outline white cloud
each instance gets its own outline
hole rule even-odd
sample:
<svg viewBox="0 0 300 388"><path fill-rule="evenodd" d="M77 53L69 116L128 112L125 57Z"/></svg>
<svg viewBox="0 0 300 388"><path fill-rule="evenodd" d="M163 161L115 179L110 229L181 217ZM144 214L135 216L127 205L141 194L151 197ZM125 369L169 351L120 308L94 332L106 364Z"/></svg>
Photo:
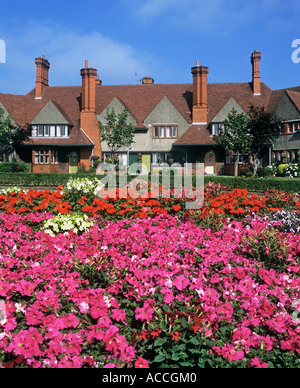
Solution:
<svg viewBox="0 0 300 388"><path fill-rule="evenodd" d="M210 33L226 35L238 30L242 26L249 26L254 25L259 21L268 24L268 15L277 11L279 15L287 7L286 3L281 0L275 0L271 2L268 0L254 0L243 2L236 0L136 0L121 0L138 23L140 19L143 23L159 25L166 25L175 29L179 28L186 32ZM293 8L295 0L292 0Z"/></svg>
<svg viewBox="0 0 300 388"><path fill-rule="evenodd" d="M152 73L150 68L151 59L147 53L141 52L130 45L118 42L98 32L80 34L69 29L60 24L49 22L40 23L35 21L30 21L20 30L13 31L6 41L7 49L6 78L1 80L1 92L26 93L35 87L35 67L34 58L44 55L50 62L50 69L49 78L51 86L72 85L81 85L80 69L84 66L84 62L87 58L90 67L97 68L100 78L104 84L118 84L138 82L136 73L142 76Z"/></svg>

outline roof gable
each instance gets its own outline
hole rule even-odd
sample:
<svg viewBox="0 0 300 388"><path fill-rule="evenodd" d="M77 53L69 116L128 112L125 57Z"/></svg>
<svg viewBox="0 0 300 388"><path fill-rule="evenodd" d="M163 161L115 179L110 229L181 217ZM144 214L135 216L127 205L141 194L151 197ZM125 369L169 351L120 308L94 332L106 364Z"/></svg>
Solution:
<svg viewBox="0 0 300 388"><path fill-rule="evenodd" d="M180 123L184 120L187 125L188 123L182 115L170 100L167 96L164 96L145 120L145 124L164 124L162 123L175 124Z"/></svg>
<svg viewBox="0 0 300 388"><path fill-rule="evenodd" d="M66 116L60 107L55 103L54 103L50 100L42 109L32 121L31 124L70 124L70 123Z"/></svg>
<svg viewBox="0 0 300 388"><path fill-rule="evenodd" d="M9 116L11 116L11 124L14 126L16 126L16 123L13 118L12 115L9 114L9 113L1 101L0 102L0 108L3 110L4 114L4 119L5 119Z"/></svg>
<svg viewBox="0 0 300 388"><path fill-rule="evenodd" d="M229 114L232 110L233 109L235 109L239 115L240 114L242 113L246 114L246 113L242 108L235 100L232 96L229 100L217 114L212 120L212 122L223 122L227 119Z"/></svg>
<svg viewBox="0 0 300 388"><path fill-rule="evenodd" d="M296 92L285 91L275 111L274 112L275 115L283 121L295 120L299 120L300 118L300 114L297 105L300 101L299 97L294 95L296 94L300 94Z"/></svg>
<svg viewBox="0 0 300 388"><path fill-rule="evenodd" d="M114 110L116 114L117 115L121 114L124 110L125 109L127 109L128 113L127 123L130 124L136 125L137 121L131 113L127 107L119 97L115 97L108 105L103 111L102 113L97 116L98 120L104 125L108 122L106 120L107 110L111 111Z"/></svg>

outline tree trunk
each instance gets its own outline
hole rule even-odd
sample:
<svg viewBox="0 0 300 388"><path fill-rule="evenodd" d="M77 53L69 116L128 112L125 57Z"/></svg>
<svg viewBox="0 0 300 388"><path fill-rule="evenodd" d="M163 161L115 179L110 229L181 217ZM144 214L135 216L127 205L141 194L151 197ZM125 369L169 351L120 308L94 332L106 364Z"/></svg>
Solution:
<svg viewBox="0 0 300 388"><path fill-rule="evenodd" d="M237 177L238 177L238 171L239 157L239 153L237 152L236 156L236 160L234 166L234 176Z"/></svg>

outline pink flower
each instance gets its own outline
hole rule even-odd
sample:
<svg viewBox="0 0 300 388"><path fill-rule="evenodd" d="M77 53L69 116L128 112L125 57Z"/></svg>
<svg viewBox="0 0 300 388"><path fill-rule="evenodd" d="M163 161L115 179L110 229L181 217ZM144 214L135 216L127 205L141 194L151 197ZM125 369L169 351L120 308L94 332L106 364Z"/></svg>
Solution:
<svg viewBox="0 0 300 388"><path fill-rule="evenodd" d="M82 303L78 304L79 309L81 313L87 314L87 313L89 309L89 304L85 302L80 302Z"/></svg>
<svg viewBox="0 0 300 388"><path fill-rule="evenodd" d="M251 361L250 366L256 368L268 368L268 364L264 362L258 358L253 358Z"/></svg>
<svg viewBox="0 0 300 388"><path fill-rule="evenodd" d="M70 313L66 315L63 315L61 318L63 328L76 328L78 326L79 322L77 318L74 314Z"/></svg>
<svg viewBox="0 0 300 388"><path fill-rule="evenodd" d="M172 283L178 290L183 291L190 283L189 279L184 276L185 275L180 275L175 278Z"/></svg>
<svg viewBox="0 0 300 388"><path fill-rule="evenodd" d="M145 320L148 322L150 322L152 318L154 311L154 310L148 302L147 301L143 304L145 305L141 308L136 308L135 313L135 317L136 319Z"/></svg>
<svg viewBox="0 0 300 388"><path fill-rule="evenodd" d="M148 361L142 358L143 357L138 357L138 358L134 365L135 368L149 368L149 366Z"/></svg>
<svg viewBox="0 0 300 388"><path fill-rule="evenodd" d="M126 319L126 314L125 310L114 309L112 312L111 318L116 320L117 321L121 321L125 323Z"/></svg>
<svg viewBox="0 0 300 388"><path fill-rule="evenodd" d="M92 318L97 319L100 317L105 316L107 315L108 309L103 299L103 297L99 297L96 301L96 302L92 304L91 310L90 313L92 317Z"/></svg>
<svg viewBox="0 0 300 388"><path fill-rule="evenodd" d="M27 325L31 325L35 326L39 324L41 320L44 316L45 315L36 308L34 308L30 311L27 311L26 314L26 321Z"/></svg>

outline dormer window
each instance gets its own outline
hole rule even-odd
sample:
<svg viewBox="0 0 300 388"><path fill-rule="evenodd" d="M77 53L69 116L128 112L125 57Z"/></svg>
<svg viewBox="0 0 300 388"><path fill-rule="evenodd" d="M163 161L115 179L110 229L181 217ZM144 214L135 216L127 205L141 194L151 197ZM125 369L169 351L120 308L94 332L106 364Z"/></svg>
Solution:
<svg viewBox="0 0 300 388"><path fill-rule="evenodd" d="M222 123L212 123L211 126L210 132L210 136L212 137L219 134L220 130L224 130L224 124Z"/></svg>
<svg viewBox="0 0 300 388"><path fill-rule="evenodd" d="M45 137L56 138L65 137L63 138L69 137L70 133L69 132L69 125L32 125L32 130L31 137L35 138L38 137Z"/></svg>

